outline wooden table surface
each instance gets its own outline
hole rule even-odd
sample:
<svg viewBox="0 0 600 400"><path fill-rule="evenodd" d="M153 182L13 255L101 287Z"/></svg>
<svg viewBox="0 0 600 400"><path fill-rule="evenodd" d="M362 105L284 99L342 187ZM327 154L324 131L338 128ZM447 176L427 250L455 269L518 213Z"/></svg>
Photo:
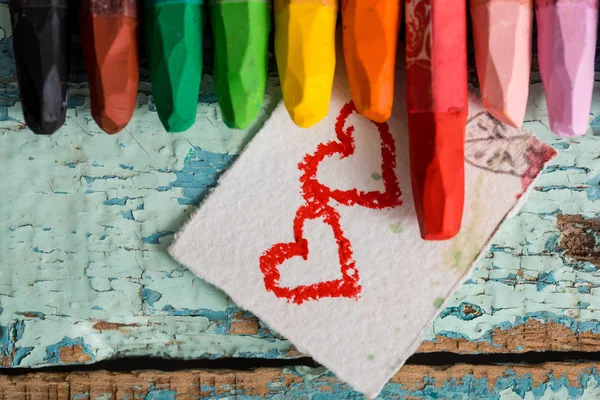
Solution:
<svg viewBox="0 0 600 400"><path fill-rule="evenodd" d="M167 134L160 126L151 100L147 72L143 69L138 106L133 122L119 135L109 136L99 131L90 116L86 79L79 60L74 63L67 123L52 137L35 136L22 124L6 4L0 4L0 299L0 366L5 367L0 378L0 399L133 398L159 399L184 398L356 398L360 397L322 368L306 366L307 360L285 340L225 296L171 260L166 252L174 232L215 185L219 176L268 117L281 96L275 75L270 80L267 99L260 120L246 132L227 129L220 120L209 69L204 77L196 125L184 134ZM595 363L600 335L600 120L600 94L595 95L590 131L584 138L561 139L548 132L543 92L540 82L532 84L526 127L559 151L559 155L544 172L520 212L504 223L470 279L452 297L426 336L419 353L435 353L434 357L420 357L403 368L386 387L381 398L425 397L434 398L550 398L562 395L600 397L600 379ZM36 374L16 368L71 366L127 357L161 357L175 359L254 359L252 366L276 366L251 370L217 370L110 372L88 370L75 373L46 371ZM520 364L537 360L528 353L554 351L551 362L529 365ZM433 366L431 360L451 360L445 352L451 352L460 365Z"/></svg>

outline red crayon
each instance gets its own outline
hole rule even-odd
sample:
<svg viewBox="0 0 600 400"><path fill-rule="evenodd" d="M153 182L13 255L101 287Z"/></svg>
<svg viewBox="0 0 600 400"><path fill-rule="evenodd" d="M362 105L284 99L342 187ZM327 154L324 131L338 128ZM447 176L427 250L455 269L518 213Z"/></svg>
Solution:
<svg viewBox="0 0 600 400"><path fill-rule="evenodd" d="M133 114L136 104L139 72L138 63L138 13L136 0L82 0L80 14L80 30L84 59L87 71L90 90L91 106L92 115L101 129L110 134L117 133L126 126Z"/></svg>
<svg viewBox="0 0 600 400"><path fill-rule="evenodd" d="M410 163L413 195L422 237L427 240L443 240L451 238L458 233L462 219L464 200L464 149L465 129L468 110L466 23L466 0L406 0L406 55L407 77L407 104L409 125Z"/></svg>

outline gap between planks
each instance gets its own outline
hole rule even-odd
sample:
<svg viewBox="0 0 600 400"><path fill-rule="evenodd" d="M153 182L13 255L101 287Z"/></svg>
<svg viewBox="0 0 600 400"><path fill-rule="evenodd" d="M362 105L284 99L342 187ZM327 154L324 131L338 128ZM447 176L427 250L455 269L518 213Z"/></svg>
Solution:
<svg viewBox="0 0 600 400"><path fill-rule="evenodd" d="M125 399L172 399L241 398L248 399L295 398L303 394L331 393L344 398L361 398L361 396L321 368L292 367L288 368L261 368L251 371L217 370L193 370L169 372L149 370L120 373L104 371L61 373L33 373L17 376L0 375L0 400L8 400ZM497 365L477 366L465 364L438 367L419 365L405 365L387 384L382 395L387 397L423 395L425 391L448 390L452 387L466 389L465 395L490 396L505 386L504 378L516 382L523 380L529 382L529 390L546 390L549 385L552 391L564 386L568 390L583 390L584 381L590 383L587 377L598 379L597 363L582 362L578 363L546 363L534 366L528 365Z"/></svg>

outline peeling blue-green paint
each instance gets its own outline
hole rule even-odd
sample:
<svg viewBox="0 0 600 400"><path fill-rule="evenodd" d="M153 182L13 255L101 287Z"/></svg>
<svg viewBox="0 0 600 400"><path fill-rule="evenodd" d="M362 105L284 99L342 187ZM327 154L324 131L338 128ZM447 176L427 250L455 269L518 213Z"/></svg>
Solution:
<svg viewBox="0 0 600 400"><path fill-rule="evenodd" d="M86 100L87 99L83 96L68 96L67 101L67 108L71 109L75 109L84 105Z"/></svg>
<svg viewBox="0 0 600 400"><path fill-rule="evenodd" d="M567 185L547 185L545 186L535 186L534 190L542 192L546 192L558 190L563 190L577 192L583 191L585 189L582 187L571 187Z"/></svg>
<svg viewBox="0 0 600 400"><path fill-rule="evenodd" d="M544 248L549 252L553 252L556 250L559 237L559 235L558 234L554 234L550 236L549 236L544 245Z"/></svg>
<svg viewBox="0 0 600 400"><path fill-rule="evenodd" d="M590 123L590 127L592 130L592 134L595 136L600 136L600 116L596 117L594 117L594 118Z"/></svg>
<svg viewBox="0 0 600 400"><path fill-rule="evenodd" d="M483 315L483 313L480 307L474 304L463 302L457 307L452 306L450 307L446 307L442 313L441 312L439 318L444 318L450 315L454 316L460 319L467 321L471 320Z"/></svg>
<svg viewBox="0 0 600 400"><path fill-rule="evenodd" d="M130 197L126 196L122 198L112 198L105 201L104 200L104 205L111 206L122 206L126 205L129 200L137 199L134 197Z"/></svg>
<svg viewBox="0 0 600 400"><path fill-rule="evenodd" d="M585 174L586 174L590 172L590 168L581 166L573 165L550 165L545 167L544 173L550 173L558 171L572 171L579 172Z"/></svg>
<svg viewBox="0 0 600 400"><path fill-rule="evenodd" d="M565 150L569 149L570 145L569 143L563 142L554 142L556 143L552 143L551 146L558 150Z"/></svg>
<svg viewBox="0 0 600 400"><path fill-rule="evenodd" d="M198 99L199 103L213 104L217 102L217 98L215 93L201 93Z"/></svg>
<svg viewBox="0 0 600 400"><path fill-rule="evenodd" d="M600 173L599 173L585 183L589 185L585 190L588 200L593 201L599 200L600 198Z"/></svg>
<svg viewBox="0 0 600 400"><path fill-rule="evenodd" d="M554 277L554 273L552 271L548 272L543 272L539 275L538 280L536 285L537 291L542 291L546 286L556 284L556 281Z"/></svg>
<svg viewBox="0 0 600 400"><path fill-rule="evenodd" d="M577 292L581 294L589 294L591 293L591 289L589 286L583 285L577 287Z"/></svg>
<svg viewBox="0 0 600 400"><path fill-rule="evenodd" d="M146 288L142 288L140 294L141 299L151 307L153 307L155 302L157 302L161 299L162 295L160 292L150 289Z"/></svg>
<svg viewBox="0 0 600 400"><path fill-rule="evenodd" d="M185 160L183 169L173 171L177 179L169 184L173 187L179 187L183 188L184 197L178 199L179 203L183 205L198 205L211 189L215 187L221 173L234 162L236 156L225 154L220 154L204 150L198 147L194 146L187 155Z"/></svg>
<svg viewBox="0 0 600 400"><path fill-rule="evenodd" d="M403 385L392 383L387 384L378 398L385 399L417 398L436 399L482 399L499 400L505 396L509 397L509 393L520 398L528 398L535 399L550 398L551 393L559 393L566 388L566 394L570 399L580 398L586 394L593 397L597 392L596 388L600 382L600 378L596 369L589 373L579 374L576 382L570 382L566 376L554 376L550 373L546 380L535 382L531 374L518 374L508 367L501 376L493 377L493 384L490 384L490 378L486 377L477 378L472 373L460 378L454 378L439 382L434 378L423 377L422 381L415 385L412 390ZM353 398L351 393L342 387L334 387L334 393L343 393L344 398Z"/></svg>
<svg viewBox="0 0 600 400"><path fill-rule="evenodd" d="M144 244L160 244L160 240L161 238L170 236L174 235L174 232L170 231L160 231L162 232L157 232L145 237L140 238Z"/></svg>
<svg viewBox="0 0 600 400"><path fill-rule="evenodd" d="M151 387L144 399L147 400L176 400L177 396L176 398L177 393L175 390L161 389L156 389L155 387Z"/></svg>
<svg viewBox="0 0 600 400"><path fill-rule="evenodd" d="M227 312L221 311L216 311L208 309L190 309L186 308L176 309L172 305L168 304L164 305L162 311L164 311L171 315L184 316L200 316L205 317L212 321L222 321L226 320L228 316Z"/></svg>
<svg viewBox="0 0 600 400"><path fill-rule="evenodd" d="M9 367L20 366L24 358L28 356L34 348L32 347L23 347L16 345L23 337L25 330L25 320L13 320L12 322L5 326L0 325L0 367Z"/></svg>
<svg viewBox="0 0 600 400"><path fill-rule="evenodd" d="M81 350L83 354L89 356L89 361L93 360L95 357L93 350L89 345L85 343L83 337L72 338L65 336L62 340L56 343L48 345L46 348L46 353L44 361L48 363L57 365L65 363L61 358L61 348L72 348L76 347ZM87 362L72 360L70 364L82 364Z"/></svg>
<svg viewBox="0 0 600 400"><path fill-rule="evenodd" d="M39 318L40 320L44 320L45 318L45 314L41 312L33 311L22 311L24 312L19 311L14 313L17 315L28 317Z"/></svg>

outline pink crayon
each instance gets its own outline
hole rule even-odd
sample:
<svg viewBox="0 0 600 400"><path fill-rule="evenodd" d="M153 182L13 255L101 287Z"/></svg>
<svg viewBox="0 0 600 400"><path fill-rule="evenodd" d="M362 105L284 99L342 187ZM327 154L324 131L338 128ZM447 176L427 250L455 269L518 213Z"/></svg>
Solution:
<svg viewBox="0 0 600 400"><path fill-rule="evenodd" d="M538 31L538 55L540 71L545 91L551 131L565 137L582 135L587 131L594 83L594 63L596 44L598 17L598 0L536 0L536 16Z"/></svg>
<svg viewBox="0 0 600 400"><path fill-rule="evenodd" d="M472 22L477 72L481 90L483 104L490 114L503 123L516 127L520 127L524 119L528 98L530 75L533 13L533 0L470 0L470 7Z"/></svg>

